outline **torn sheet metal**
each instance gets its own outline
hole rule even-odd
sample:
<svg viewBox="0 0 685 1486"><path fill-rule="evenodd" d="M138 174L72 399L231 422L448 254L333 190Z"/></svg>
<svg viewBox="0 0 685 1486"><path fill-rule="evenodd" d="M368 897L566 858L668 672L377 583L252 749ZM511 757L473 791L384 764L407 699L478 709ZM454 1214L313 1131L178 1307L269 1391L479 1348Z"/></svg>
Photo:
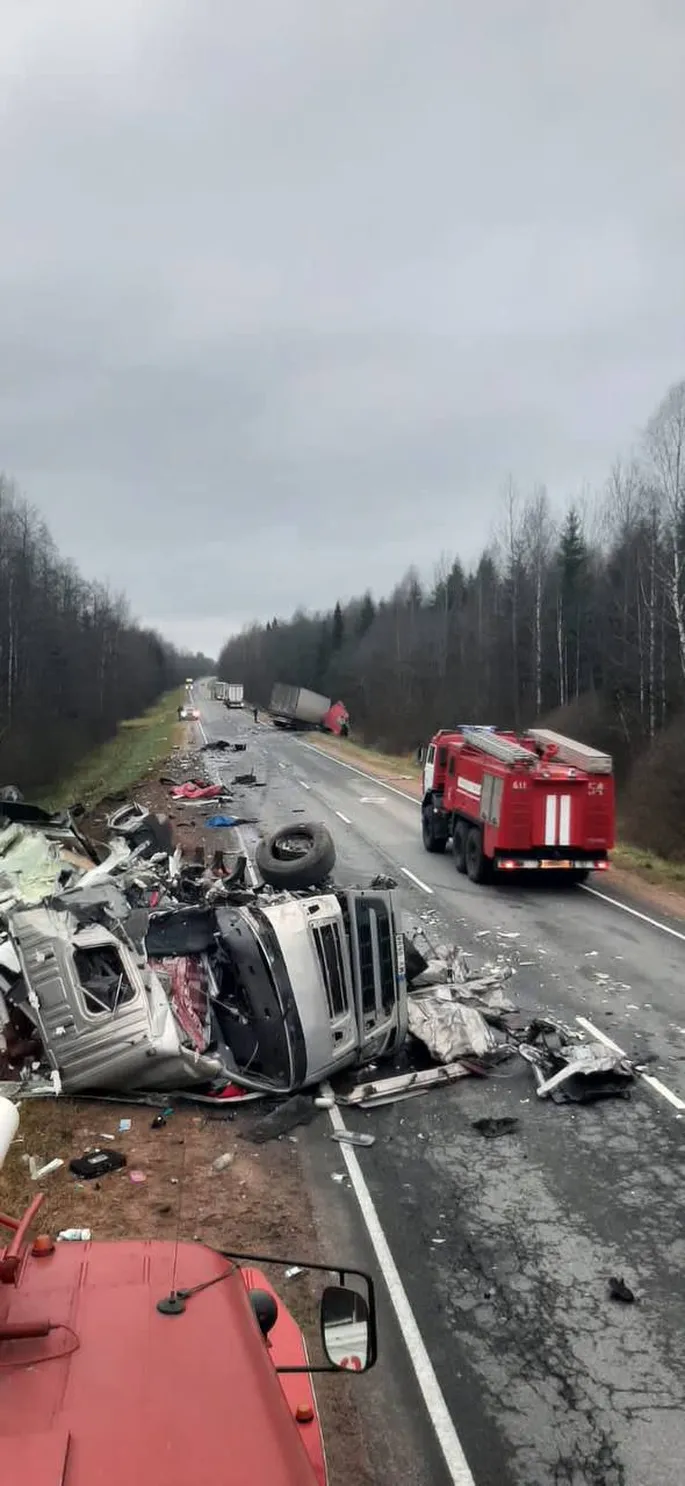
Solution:
<svg viewBox="0 0 685 1486"><path fill-rule="evenodd" d="M613 1094L624 1095L634 1078L634 1071L628 1060L606 1048L601 1043L572 1045L564 1051L564 1064L537 1086L537 1096L543 1098L561 1090L563 1086L567 1096L577 1102L586 1102Z"/></svg>
<svg viewBox="0 0 685 1486"><path fill-rule="evenodd" d="M570 1029L549 1020L534 1019L518 1041L518 1052L532 1067L536 1081L538 1098L550 1098L555 1102L591 1103L606 1097L629 1097L629 1086L635 1076L635 1070L626 1058L599 1043L583 1043Z"/></svg>
<svg viewBox="0 0 685 1486"><path fill-rule="evenodd" d="M437 993L409 997L408 1006L408 1025L410 1033L424 1043L433 1057L443 1064L452 1063L464 1057L482 1057L496 1048L497 1044L496 1038L482 1015L476 1008L441 998Z"/></svg>

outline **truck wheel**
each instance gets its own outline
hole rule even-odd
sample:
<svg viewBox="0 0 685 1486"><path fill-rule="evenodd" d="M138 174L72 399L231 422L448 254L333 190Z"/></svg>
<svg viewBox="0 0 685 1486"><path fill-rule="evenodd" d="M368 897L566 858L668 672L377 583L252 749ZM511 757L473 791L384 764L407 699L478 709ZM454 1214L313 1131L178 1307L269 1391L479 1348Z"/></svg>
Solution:
<svg viewBox="0 0 685 1486"><path fill-rule="evenodd" d="M256 864L264 881L272 886L284 889L297 890L320 885L331 874L336 858L334 842L327 828L322 823L303 823L285 827L259 842L255 855Z"/></svg>
<svg viewBox="0 0 685 1486"><path fill-rule="evenodd" d="M455 865L458 872L465 874L467 870L466 859L466 829L463 822L459 821L455 826L453 836L453 846L452 848Z"/></svg>
<svg viewBox="0 0 685 1486"><path fill-rule="evenodd" d="M484 855L482 833L478 827L471 827L467 833L465 848L466 870L469 879L475 883L481 883L486 881L489 875L489 859Z"/></svg>
<svg viewBox="0 0 685 1486"><path fill-rule="evenodd" d="M569 875L571 883L576 884L582 884L586 882L590 874L590 869L573 869Z"/></svg>
<svg viewBox="0 0 685 1486"><path fill-rule="evenodd" d="M434 854L444 853L446 846L446 837L436 834L435 827L435 821L432 806L430 804L422 806L422 833L423 845L427 852Z"/></svg>

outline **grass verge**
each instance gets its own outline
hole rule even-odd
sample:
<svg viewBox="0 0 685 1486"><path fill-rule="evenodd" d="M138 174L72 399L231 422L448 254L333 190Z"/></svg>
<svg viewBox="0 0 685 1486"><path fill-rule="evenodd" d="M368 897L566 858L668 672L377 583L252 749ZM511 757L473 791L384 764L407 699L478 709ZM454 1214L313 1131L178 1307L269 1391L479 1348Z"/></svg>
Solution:
<svg viewBox="0 0 685 1486"><path fill-rule="evenodd" d="M106 796L129 790L166 758L183 735L183 725L178 723L177 710L184 696L183 687L163 696L140 717L122 721L114 737L84 757L69 775L38 796L38 803L49 809L59 809L79 801L90 809Z"/></svg>
<svg viewBox="0 0 685 1486"><path fill-rule="evenodd" d="M376 749L368 748L358 741L321 735L313 735L316 746L345 762L355 765L373 775L390 783L400 782L408 794L420 795L421 769L412 755L406 756L386 754ZM643 884L685 897L685 862L669 861L651 852L619 841L612 854L612 867L626 876L625 886Z"/></svg>

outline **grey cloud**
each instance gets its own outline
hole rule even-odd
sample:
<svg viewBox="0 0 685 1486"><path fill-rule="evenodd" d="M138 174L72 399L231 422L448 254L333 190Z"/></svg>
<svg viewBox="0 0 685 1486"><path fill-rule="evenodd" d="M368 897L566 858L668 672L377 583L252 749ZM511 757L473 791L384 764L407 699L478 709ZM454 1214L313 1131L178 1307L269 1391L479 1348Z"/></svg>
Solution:
<svg viewBox="0 0 685 1486"><path fill-rule="evenodd" d="M61 545L85 570L127 590L136 615L217 646L226 628L307 602L314 608L365 587L388 588L411 561L429 569L443 548L473 558L488 536L508 471L524 485L545 479L555 500L601 482L616 452L629 445L670 380L681 375L685 302L681 80L685 14L657 0L582 0L570 9L535 0L499 0L478 12L453 0L357 0L333 9L309 0L255 0L245 15L219 3L120 5L113 14L65 0L58 15L48 3L13 8L4 39L9 74L0 151L3 227L0 243L0 460L40 506Z"/></svg>

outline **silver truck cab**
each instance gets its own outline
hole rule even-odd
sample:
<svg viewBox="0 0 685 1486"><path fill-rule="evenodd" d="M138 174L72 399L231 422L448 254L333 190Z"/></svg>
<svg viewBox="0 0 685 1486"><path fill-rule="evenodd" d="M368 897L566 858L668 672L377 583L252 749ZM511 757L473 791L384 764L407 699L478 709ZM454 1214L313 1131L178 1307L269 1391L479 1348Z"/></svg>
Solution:
<svg viewBox="0 0 685 1486"><path fill-rule="evenodd" d="M223 1057L232 1059L234 1081L248 1089L284 1093L313 1084L342 1069L393 1055L404 1042L407 1030L407 999L403 941L390 890L348 889L317 895L286 895L216 912L221 944L219 970L214 957L213 970L217 982L214 1009L226 1041Z"/></svg>

